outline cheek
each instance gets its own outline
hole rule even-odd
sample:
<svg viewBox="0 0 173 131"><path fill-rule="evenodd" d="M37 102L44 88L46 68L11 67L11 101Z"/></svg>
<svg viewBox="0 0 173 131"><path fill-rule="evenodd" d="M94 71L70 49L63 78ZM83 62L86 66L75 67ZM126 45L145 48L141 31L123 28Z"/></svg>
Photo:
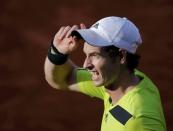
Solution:
<svg viewBox="0 0 173 131"><path fill-rule="evenodd" d="M103 67L101 71L102 71L102 75L101 73L103 79L107 80L111 78L112 74L112 70L110 68L104 67Z"/></svg>
<svg viewBox="0 0 173 131"><path fill-rule="evenodd" d="M119 69L119 64L118 66L117 62L108 61L108 59L100 59L102 60L97 60L93 61L93 64L95 68L98 72L101 78L105 80L103 81L106 81L113 78L113 77L117 76Z"/></svg>
<svg viewBox="0 0 173 131"><path fill-rule="evenodd" d="M106 67L107 67L105 63L105 60L101 60L103 61L97 61L95 65L97 66L95 66L99 71L103 72L101 71L107 70Z"/></svg>
<svg viewBox="0 0 173 131"><path fill-rule="evenodd" d="M101 74L103 79L106 81L108 81L112 79L116 79L119 73L120 67L120 65L118 64L113 63L109 63L109 64L102 66L101 70L102 74Z"/></svg>
<svg viewBox="0 0 173 131"><path fill-rule="evenodd" d="M97 60L93 60L92 63L97 70L102 70L105 66L105 60L103 59L99 59Z"/></svg>
<svg viewBox="0 0 173 131"><path fill-rule="evenodd" d="M99 73L102 78L103 80L104 78L104 81L110 78L111 74L111 68L108 66L104 64L101 65L100 63L98 70Z"/></svg>

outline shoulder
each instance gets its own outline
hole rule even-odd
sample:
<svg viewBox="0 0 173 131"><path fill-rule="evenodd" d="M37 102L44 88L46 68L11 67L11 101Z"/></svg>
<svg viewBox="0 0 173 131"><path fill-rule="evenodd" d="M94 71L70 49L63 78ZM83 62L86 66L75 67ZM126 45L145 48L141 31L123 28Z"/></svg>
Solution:
<svg viewBox="0 0 173 131"><path fill-rule="evenodd" d="M142 117L136 117L138 118L132 117L131 118L126 124L124 128L125 130L130 131L137 131L135 130L142 131L166 131L166 128L162 122L161 124L161 122L151 118L149 118L145 116L140 116Z"/></svg>
<svg viewBox="0 0 173 131"><path fill-rule="evenodd" d="M152 82L146 75L139 71L135 71L135 74L140 76L142 78L140 82L135 88L128 92L125 96L121 101L122 106L128 110L132 114L137 117L137 116L144 115L152 116L152 114L155 114L157 117L161 111L162 107L160 97L158 90L154 84Z"/></svg>
<svg viewBox="0 0 173 131"><path fill-rule="evenodd" d="M89 73L90 72L83 68L77 68L76 71L77 82L80 82L86 80L91 80L91 74Z"/></svg>
<svg viewBox="0 0 173 131"><path fill-rule="evenodd" d="M129 124L130 126L138 128L138 126L142 126L139 128L144 129L142 128L160 129L162 129L158 131L163 131L165 127L165 122L162 107L161 101L158 89L157 88L149 78L144 74L140 72L137 72L137 74L144 78L140 82L136 87L133 92L129 94L128 99L126 102L128 105L127 107L134 117Z"/></svg>

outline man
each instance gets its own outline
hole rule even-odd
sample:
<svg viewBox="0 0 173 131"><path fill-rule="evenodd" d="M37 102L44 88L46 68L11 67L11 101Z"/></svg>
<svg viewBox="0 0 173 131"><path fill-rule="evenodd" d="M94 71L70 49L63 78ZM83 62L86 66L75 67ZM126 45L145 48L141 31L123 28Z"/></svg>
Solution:
<svg viewBox="0 0 173 131"><path fill-rule="evenodd" d="M104 112L102 122L101 131L165 131L166 127L159 93L156 87L146 75L136 69L139 59L139 55L135 54L138 47L142 42L140 34L137 27L132 22L126 18L114 17L107 17L100 20L88 29L82 24L80 25L80 29L75 25L71 27L70 26L62 27L55 36L48 53L45 63L45 76L48 83L53 87L57 89L67 89L84 93L92 97L97 97L104 101ZM78 45L84 43L84 47L83 50L86 56L83 66L83 68L79 68L67 58L71 53L76 50Z"/></svg>

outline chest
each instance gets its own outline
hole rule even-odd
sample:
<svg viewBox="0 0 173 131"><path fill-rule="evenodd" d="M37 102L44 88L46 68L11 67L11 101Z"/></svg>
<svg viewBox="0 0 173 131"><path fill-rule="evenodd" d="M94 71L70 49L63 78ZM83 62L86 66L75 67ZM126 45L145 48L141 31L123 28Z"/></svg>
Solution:
<svg viewBox="0 0 173 131"><path fill-rule="evenodd" d="M125 125L128 120L133 119L133 117L131 113L121 105L117 104L118 105L113 105L111 102L110 98L109 98L105 101L104 106L104 111L102 121L101 131L124 131Z"/></svg>

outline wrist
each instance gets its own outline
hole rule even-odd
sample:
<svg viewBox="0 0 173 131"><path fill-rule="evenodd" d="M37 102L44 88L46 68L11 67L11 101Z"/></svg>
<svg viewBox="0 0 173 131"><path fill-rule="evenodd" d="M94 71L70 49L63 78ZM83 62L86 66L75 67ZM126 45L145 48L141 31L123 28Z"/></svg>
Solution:
<svg viewBox="0 0 173 131"><path fill-rule="evenodd" d="M53 41L52 41L48 51L48 58L52 64L58 65L62 65L62 64L66 63L66 62L68 59L68 54L64 54L58 51L58 49L53 45Z"/></svg>

